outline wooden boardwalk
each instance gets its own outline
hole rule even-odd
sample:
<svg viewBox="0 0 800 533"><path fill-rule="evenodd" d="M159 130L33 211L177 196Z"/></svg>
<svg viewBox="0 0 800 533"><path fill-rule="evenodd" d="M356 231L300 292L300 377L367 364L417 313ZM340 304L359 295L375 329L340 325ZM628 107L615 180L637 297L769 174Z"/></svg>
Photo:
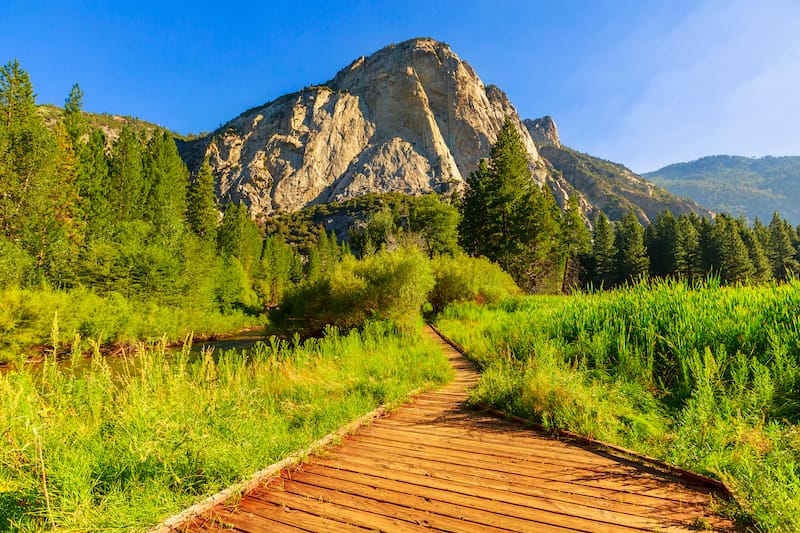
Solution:
<svg viewBox="0 0 800 533"><path fill-rule="evenodd" d="M469 388L480 378L473 366L429 329L456 368L456 381L442 389L417 396L411 403L357 431L338 445L256 488L241 498L216 507L180 527L184 531L280 532L285 531L409 531L436 530L460 532L495 531L587 531L595 532L696 531L710 526L719 531L733 530L733 524L709 512L711 489L600 451L561 441L461 406Z"/></svg>

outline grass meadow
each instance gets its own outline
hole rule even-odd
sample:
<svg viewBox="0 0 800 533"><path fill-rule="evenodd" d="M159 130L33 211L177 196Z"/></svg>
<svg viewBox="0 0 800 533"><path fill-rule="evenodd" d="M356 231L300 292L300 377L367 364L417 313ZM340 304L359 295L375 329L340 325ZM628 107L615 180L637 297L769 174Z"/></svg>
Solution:
<svg viewBox="0 0 800 533"><path fill-rule="evenodd" d="M464 346L483 369L483 376L471 399L555 428L563 428L635 450L720 479L731 488L739 504L722 510L758 531L800 531L800 436L797 425L800 418L800 282L758 287L720 287L712 281L695 288L679 282L655 282L603 293L511 298L485 308L469 303L450 306L436 321L443 332Z"/></svg>

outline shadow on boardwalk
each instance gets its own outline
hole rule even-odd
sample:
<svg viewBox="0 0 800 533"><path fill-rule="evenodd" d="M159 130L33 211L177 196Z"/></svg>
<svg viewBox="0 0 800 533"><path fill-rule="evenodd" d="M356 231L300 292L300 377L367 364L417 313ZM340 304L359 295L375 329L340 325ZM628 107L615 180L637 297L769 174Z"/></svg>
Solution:
<svg viewBox="0 0 800 533"><path fill-rule="evenodd" d="M219 505L179 527L183 531L400 531L437 530L462 532L483 531L586 531L607 532L660 531L733 530L733 524L709 511L712 489L587 447L564 442L461 406L479 377L472 364L428 329L456 368L456 381L441 389L416 396L412 402L362 428L339 444L262 484L238 500Z"/></svg>

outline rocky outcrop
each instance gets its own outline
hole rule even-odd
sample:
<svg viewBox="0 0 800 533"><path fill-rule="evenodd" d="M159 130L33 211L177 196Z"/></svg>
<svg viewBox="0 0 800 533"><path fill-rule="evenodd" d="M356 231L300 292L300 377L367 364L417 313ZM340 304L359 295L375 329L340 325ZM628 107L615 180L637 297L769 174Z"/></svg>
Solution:
<svg viewBox="0 0 800 533"><path fill-rule="evenodd" d="M398 191L416 195L432 191L447 193L460 190L469 174L476 169L481 158L486 158L506 115L518 124L535 179L540 183L551 181L534 143L505 94L496 87L484 85L470 65L460 59L447 45L430 39L415 39L382 49L369 57L359 58L324 85L311 87L244 113L207 138L181 144L181 151L191 169L196 169L207 156L218 181L219 195L247 204L253 214L293 211L310 204L344 200L369 192ZM562 200L569 192L565 187L553 186Z"/></svg>
<svg viewBox="0 0 800 533"><path fill-rule="evenodd" d="M550 116L543 116L545 117L534 119L525 119L524 124L537 147L549 146L560 147L561 145L556 124Z"/></svg>

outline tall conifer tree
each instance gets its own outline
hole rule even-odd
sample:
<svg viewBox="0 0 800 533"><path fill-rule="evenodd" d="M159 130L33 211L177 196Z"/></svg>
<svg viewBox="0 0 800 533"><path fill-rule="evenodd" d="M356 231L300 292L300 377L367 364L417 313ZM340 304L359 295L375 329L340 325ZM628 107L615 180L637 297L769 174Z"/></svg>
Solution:
<svg viewBox="0 0 800 533"><path fill-rule="evenodd" d="M217 235L218 209L217 210L214 179L208 159L206 158L190 186L188 195L187 218L190 225L195 234L205 241L216 243Z"/></svg>
<svg viewBox="0 0 800 533"><path fill-rule="evenodd" d="M561 263L560 254L560 212L549 188L539 188L534 182L530 170L530 161L517 126L507 117L494 144L487 164L481 164L468 180L462 205L461 242L467 252L476 255L483 255L499 263L517 282L524 290L531 291L539 289Z"/></svg>
<svg viewBox="0 0 800 533"><path fill-rule="evenodd" d="M643 229L634 212L631 210L626 213L617 229L615 237L615 246L617 250L617 274L621 282L632 281L648 272L649 261L644 244Z"/></svg>

